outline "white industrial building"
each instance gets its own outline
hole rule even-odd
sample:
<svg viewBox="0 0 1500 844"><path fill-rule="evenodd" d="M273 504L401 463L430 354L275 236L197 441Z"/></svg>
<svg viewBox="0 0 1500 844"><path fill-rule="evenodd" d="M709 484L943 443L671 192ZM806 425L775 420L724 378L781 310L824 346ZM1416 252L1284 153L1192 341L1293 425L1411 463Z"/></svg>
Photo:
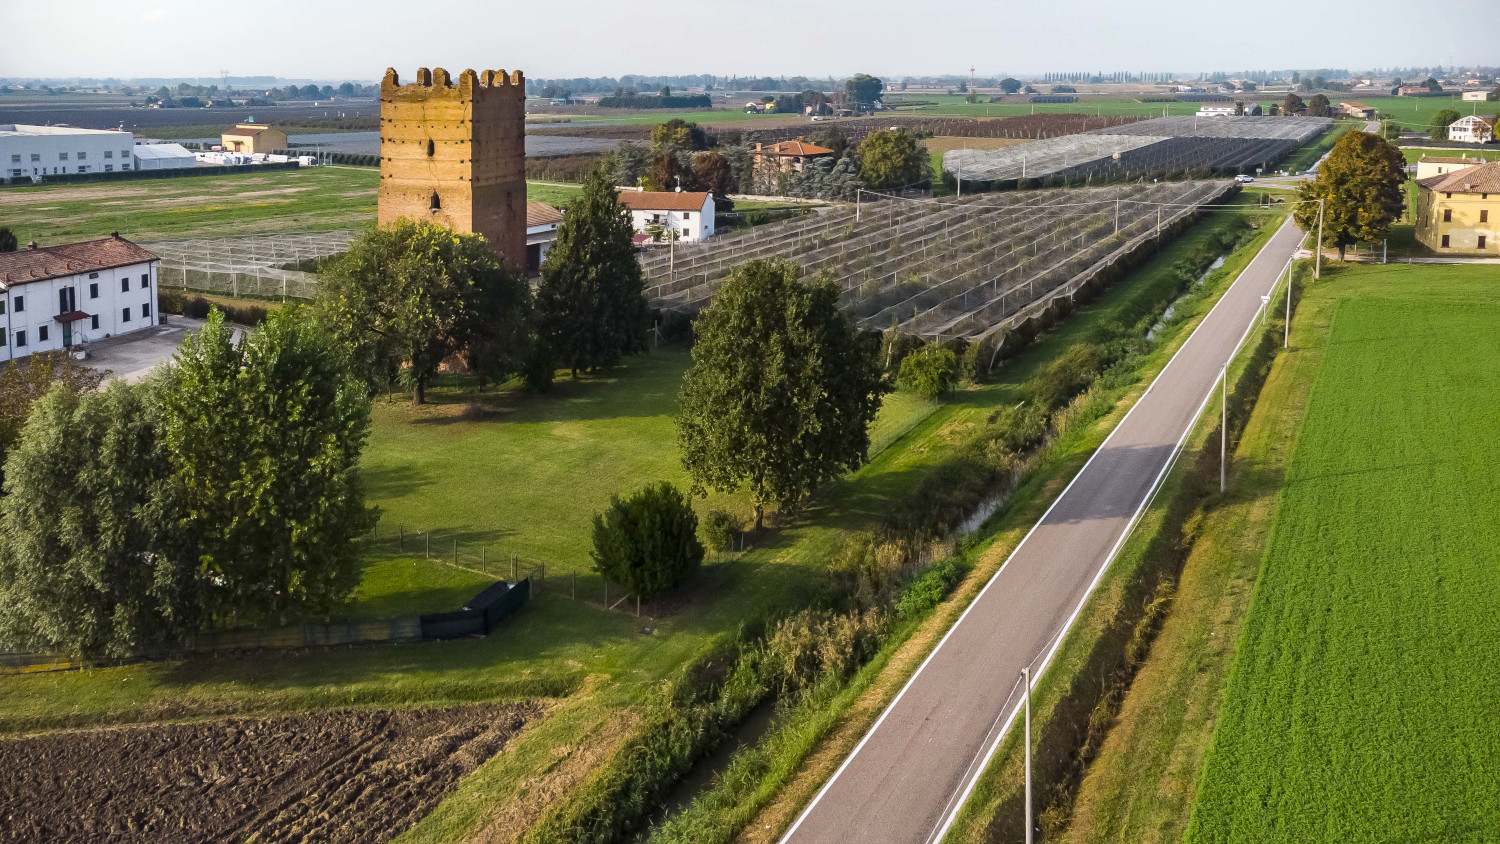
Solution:
<svg viewBox="0 0 1500 844"><path fill-rule="evenodd" d="M133 149L135 170L154 170L197 167L197 159L195 153L176 143L136 143Z"/></svg>
<svg viewBox="0 0 1500 844"><path fill-rule="evenodd" d="M112 130L92 130L61 126L42 126L15 124L0 124L0 173L6 182L48 175L124 171L134 168L133 137L131 133Z"/></svg>
<svg viewBox="0 0 1500 844"><path fill-rule="evenodd" d="M619 202L631 211L634 230L639 233L651 235L654 240L658 234L665 243L669 232L674 232L678 241L700 241L712 236L714 232L715 204L711 193L699 192L627 190L620 191Z"/></svg>
<svg viewBox="0 0 1500 844"><path fill-rule="evenodd" d="M105 239L41 248L31 245L14 252L0 253L0 362L22 357L38 352L64 350L95 340L143 329L157 323L157 256L117 235Z"/></svg>
<svg viewBox="0 0 1500 844"><path fill-rule="evenodd" d="M1231 117L1236 116L1237 106L1233 103L1203 103L1195 116L1201 117Z"/></svg>

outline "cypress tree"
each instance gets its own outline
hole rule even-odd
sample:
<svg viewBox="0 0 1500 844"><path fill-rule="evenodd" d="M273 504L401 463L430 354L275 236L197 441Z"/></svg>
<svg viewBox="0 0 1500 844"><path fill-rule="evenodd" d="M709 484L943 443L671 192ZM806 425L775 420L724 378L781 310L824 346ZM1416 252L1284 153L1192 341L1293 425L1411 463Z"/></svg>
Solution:
<svg viewBox="0 0 1500 844"><path fill-rule="evenodd" d="M552 365L568 368L576 378L579 370L594 370L614 365L625 355L645 351L650 318L639 265L635 256L630 211L619 204L619 195L602 167L587 177L580 196L567 206L557 237L542 266L536 304L540 342Z"/></svg>

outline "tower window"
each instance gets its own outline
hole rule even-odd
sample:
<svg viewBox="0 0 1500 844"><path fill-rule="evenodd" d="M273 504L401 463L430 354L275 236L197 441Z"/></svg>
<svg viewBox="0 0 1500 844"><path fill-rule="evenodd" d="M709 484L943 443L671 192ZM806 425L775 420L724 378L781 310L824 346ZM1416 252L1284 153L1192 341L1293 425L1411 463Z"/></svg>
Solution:
<svg viewBox="0 0 1500 844"><path fill-rule="evenodd" d="M427 157L433 157L435 153L435 145L433 141L429 139L427 143Z"/></svg>
<svg viewBox="0 0 1500 844"><path fill-rule="evenodd" d="M439 196L436 192L433 192L430 199L430 210L433 212L437 212L441 210L441 204Z"/></svg>

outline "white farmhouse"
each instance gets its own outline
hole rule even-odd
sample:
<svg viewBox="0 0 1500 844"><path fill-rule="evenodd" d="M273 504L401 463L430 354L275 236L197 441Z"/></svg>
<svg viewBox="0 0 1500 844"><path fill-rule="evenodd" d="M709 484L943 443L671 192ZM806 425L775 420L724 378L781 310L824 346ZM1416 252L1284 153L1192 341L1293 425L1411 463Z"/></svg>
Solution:
<svg viewBox="0 0 1500 844"><path fill-rule="evenodd" d="M124 171L132 170L134 165L132 133L109 130L90 130L71 127L0 124L0 174L6 182L21 179L29 180L46 175Z"/></svg>
<svg viewBox="0 0 1500 844"><path fill-rule="evenodd" d="M659 233L664 241L668 232L676 232L678 241L700 241L712 236L714 232L715 204L711 193L701 192L626 190L621 190L619 202L631 211L635 232L655 236Z"/></svg>
<svg viewBox="0 0 1500 844"><path fill-rule="evenodd" d="M1485 117L1473 115L1461 118L1448 126L1448 139L1453 142L1472 143L1487 143L1495 139L1495 131L1496 117Z"/></svg>
<svg viewBox="0 0 1500 844"><path fill-rule="evenodd" d="M0 253L0 361L16 359L37 352L63 350L94 340L147 328L156 323L158 256L116 235L99 240L41 248L32 244L16 252Z"/></svg>

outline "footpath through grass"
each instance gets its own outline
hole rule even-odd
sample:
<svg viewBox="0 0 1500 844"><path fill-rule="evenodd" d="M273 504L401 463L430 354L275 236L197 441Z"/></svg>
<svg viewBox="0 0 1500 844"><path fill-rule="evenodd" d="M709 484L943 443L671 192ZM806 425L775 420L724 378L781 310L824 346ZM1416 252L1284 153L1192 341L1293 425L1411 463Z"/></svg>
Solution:
<svg viewBox="0 0 1500 844"><path fill-rule="evenodd" d="M1486 267L1388 267L1340 268L1316 292L1335 312L1322 354L1235 660L1193 812L1188 841L1426 840L1489 841L1500 835L1500 697L1495 694L1492 663L1500 637L1500 571L1494 564L1500 524L1486 516L1500 507L1500 475L1492 471L1500 454L1500 297Z"/></svg>

